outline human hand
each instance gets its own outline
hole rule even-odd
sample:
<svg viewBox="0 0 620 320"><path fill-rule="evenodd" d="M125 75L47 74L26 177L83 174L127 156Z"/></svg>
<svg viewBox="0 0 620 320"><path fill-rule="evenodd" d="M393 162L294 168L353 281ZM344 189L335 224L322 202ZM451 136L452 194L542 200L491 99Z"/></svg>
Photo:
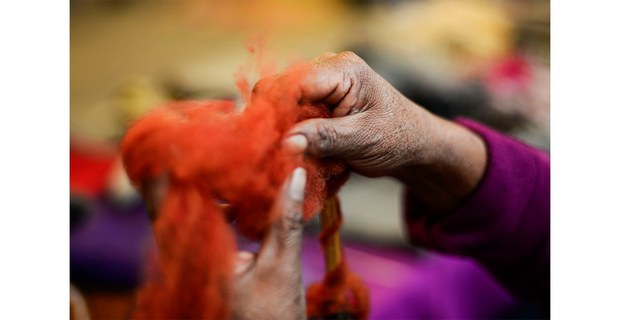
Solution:
<svg viewBox="0 0 620 320"><path fill-rule="evenodd" d="M235 282L233 286L233 300L232 310L234 319L305 319L305 303L304 288L302 283L300 257L303 226L303 203L306 178L305 169L297 168L283 188L274 209L282 211L281 218L274 224L263 242L257 255L247 252L238 252L235 270Z"/></svg>
<svg viewBox="0 0 620 320"><path fill-rule="evenodd" d="M302 101L327 104L333 111L333 119L312 119L301 122L289 131L289 141L305 149L306 154L315 157L333 157L345 159L352 168L358 172L372 177L389 175L400 168L412 163L427 163L432 161L436 125L430 114L407 99L376 73L360 58L352 52L336 53L325 53L310 62L293 68L305 68L305 75L301 84ZM287 81L288 74L296 76L297 72L290 70L282 75L281 81ZM261 86L260 80L256 87Z"/></svg>
<svg viewBox="0 0 620 320"><path fill-rule="evenodd" d="M291 129L285 142L289 148L313 157L335 157L345 160L357 172L367 176L391 176L405 182L428 208L444 210L452 207L473 190L482 176L486 163L486 152L484 144L480 138L468 130L456 124L437 117L406 98L351 51L337 54L327 53L306 64L293 68L305 68L305 76L301 84L301 100L310 102L327 104L333 111L333 119L312 119L301 122ZM290 70L279 77L281 81L287 81L287 75L296 73Z"/></svg>
<svg viewBox="0 0 620 320"><path fill-rule="evenodd" d="M258 254L244 251L237 252L232 289L231 311L234 319L304 319L306 314L304 289L301 276L301 267L300 258L303 228L303 205L306 180L306 171L302 168L296 168L283 187L279 197L272 210L281 210L281 218L275 222L262 243ZM148 182L144 187L144 194L152 219L157 219L157 214L165 194L167 186L167 178L163 176L158 179Z"/></svg>

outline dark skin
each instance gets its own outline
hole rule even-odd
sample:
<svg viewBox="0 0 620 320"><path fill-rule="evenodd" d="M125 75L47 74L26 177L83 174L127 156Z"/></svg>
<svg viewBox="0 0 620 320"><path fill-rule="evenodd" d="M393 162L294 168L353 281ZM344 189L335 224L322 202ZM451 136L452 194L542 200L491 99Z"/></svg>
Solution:
<svg viewBox="0 0 620 320"><path fill-rule="evenodd" d="M297 168L285 183L277 200L272 210L277 210L282 212L280 219L276 221L261 243L261 247L258 253L243 251L238 251L233 272L235 278L233 285L232 310L232 319L305 319L305 292L302 284L300 259L303 229L303 204L306 179L305 169ZM157 219L157 213L165 194L167 180L163 177L157 180L148 182L143 190L146 200L150 207L152 219Z"/></svg>
<svg viewBox="0 0 620 320"><path fill-rule="evenodd" d="M350 51L337 54L326 53L305 64L294 67L309 70L302 84L302 100L327 104L333 109L334 119L311 119L299 123L289 131L283 144L293 153L303 153L308 157L335 157L345 160L355 172L371 177L391 176L399 180L429 209L439 212L449 210L459 205L476 187L483 175L487 162L486 148L481 138L463 127L434 115L405 97L374 71L360 58ZM276 224L264 242L258 255L245 252L238 253L233 314L236 319L305 319L305 303L301 278L300 254L302 229L301 214L305 176L304 171L303 184L293 183L299 191L289 191L291 183L284 187L282 196L275 209L284 211L283 219ZM165 178L150 184L146 191L148 202L157 207L165 191ZM277 76L278 81L287 81L292 69ZM261 91L261 81L255 86L254 92Z"/></svg>
<svg viewBox="0 0 620 320"><path fill-rule="evenodd" d="M310 70L302 83L302 100L325 103L333 108L334 119L312 119L299 123L289 131L286 142L292 150L303 152L309 157L335 157L345 160L356 172L371 177L389 176L400 180L429 209L435 211L447 211L459 205L467 195L473 191L482 177L487 161L486 148L481 138L467 129L430 113L405 97L374 71L360 58L352 52L343 52L338 54L326 53L303 65L295 67ZM285 82L289 72L278 76Z"/></svg>
<svg viewBox="0 0 620 320"><path fill-rule="evenodd" d="M305 169L297 168L283 188L280 196L273 209L282 211L282 218L275 223L261 244L260 251L256 254L245 252L238 252L235 272L234 293L232 311L234 319L305 319L305 293L302 281L300 260L303 228L303 204L306 176Z"/></svg>

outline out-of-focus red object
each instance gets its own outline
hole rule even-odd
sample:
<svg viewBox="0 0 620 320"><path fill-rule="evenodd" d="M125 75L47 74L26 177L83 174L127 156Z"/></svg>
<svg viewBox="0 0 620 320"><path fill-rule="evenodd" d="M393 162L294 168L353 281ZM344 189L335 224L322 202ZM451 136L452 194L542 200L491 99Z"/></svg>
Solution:
<svg viewBox="0 0 620 320"><path fill-rule="evenodd" d="M114 166L117 155L114 146L99 142L90 141L76 138L72 138L70 145L70 192L90 197L98 195L104 190L111 172Z"/></svg>
<svg viewBox="0 0 620 320"><path fill-rule="evenodd" d="M532 66L526 58L520 55L515 54L498 61L490 68L486 78L486 83L490 90L498 93L523 92L528 88L532 81Z"/></svg>
<svg viewBox="0 0 620 320"><path fill-rule="evenodd" d="M233 101L177 101L153 110L133 124L122 139L121 150L124 165L129 178L142 193L148 196L151 182L165 175L167 182L167 190L153 226L159 249L159 267L139 293L134 317L139 319L168 318L197 318L220 319L230 317L233 258L236 251L232 230L227 224L219 204L220 199L234 208L238 233L252 239L260 241L282 213L274 204L286 179L297 166L306 167L308 180L306 186L303 217L308 220L319 212L327 198L334 196L348 177L348 170L344 162L331 158L307 159L284 148L282 142L287 132L295 123L311 118L330 117L331 113L327 106L302 102L301 83L307 68L289 72L286 81L266 77L261 88L250 93L248 83L242 79L237 83L248 103L243 111L236 110ZM329 283L348 284L349 271L341 268ZM344 290L336 290L324 294L339 294Z"/></svg>

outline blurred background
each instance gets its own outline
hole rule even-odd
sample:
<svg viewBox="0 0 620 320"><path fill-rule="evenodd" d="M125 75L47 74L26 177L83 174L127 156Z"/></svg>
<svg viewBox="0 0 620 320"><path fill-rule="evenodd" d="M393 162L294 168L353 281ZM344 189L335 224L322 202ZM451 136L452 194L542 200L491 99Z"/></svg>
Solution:
<svg viewBox="0 0 620 320"><path fill-rule="evenodd" d="M129 123L151 108L172 99L237 99L234 74L251 59L245 47L250 39L261 34L267 41L267 52L280 70L295 61L310 59L326 51L352 50L365 61L411 100L446 118L469 117L549 151L549 1L516 0L320 1L247 0L243 1L177 0L70 1L71 193L71 267L72 301L82 308L72 308L72 316L106 319L123 318L130 312L132 295L140 283L144 260L153 241L144 205L126 179L118 159L116 145ZM343 239L352 269L361 275L371 288L371 319L420 318L527 318L538 314L531 306L519 304L477 265L469 260L426 252L407 242L401 220L401 186L391 179L370 179L354 175L340 192L344 215ZM315 226L309 226L304 246L304 283L321 280L323 265Z"/></svg>

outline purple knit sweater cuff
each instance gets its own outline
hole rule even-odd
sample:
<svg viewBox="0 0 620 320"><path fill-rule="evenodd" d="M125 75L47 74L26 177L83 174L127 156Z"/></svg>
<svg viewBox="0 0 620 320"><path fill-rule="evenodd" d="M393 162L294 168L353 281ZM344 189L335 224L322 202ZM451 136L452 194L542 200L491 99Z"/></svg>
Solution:
<svg viewBox="0 0 620 320"><path fill-rule="evenodd" d="M457 209L446 213L431 212L420 205L407 189L405 197L405 218L410 239L413 245L419 246L451 254L461 255L473 258L483 265L504 285L518 297L536 302L544 308L548 308L550 237L550 167L548 155L471 120L460 119L456 122L479 135L485 142L487 149L487 166L483 177L474 191Z"/></svg>
<svg viewBox="0 0 620 320"><path fill-rule="evenodd" d="M542 152L473 121L459 118L456 122L481 136L487 147L487 166L484 175L476 189L458 209L448 213L434 213L422 208L408 192L405 198L405 216L411 241L415 244L450 253L493 259L500 263L506 263L530 253L531 248L548 239L549 221L549 157Z"/></svg>

